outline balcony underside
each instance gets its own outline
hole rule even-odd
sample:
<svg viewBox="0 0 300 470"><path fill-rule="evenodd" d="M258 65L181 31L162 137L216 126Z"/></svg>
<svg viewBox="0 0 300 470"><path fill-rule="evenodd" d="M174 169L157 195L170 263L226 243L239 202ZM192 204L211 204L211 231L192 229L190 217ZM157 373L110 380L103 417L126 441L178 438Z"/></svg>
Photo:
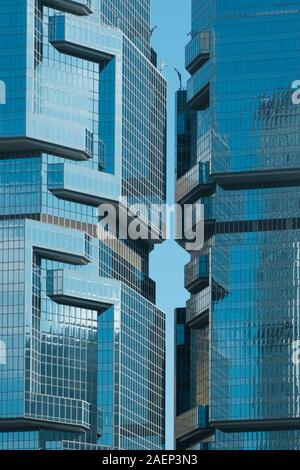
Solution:
<svg viewBox="0 0 300 470"><path fill-rule="evenodd" d="M207 275L207 277L203 277L199 276L198 278L185 284L185 289L187 290L192 294L194 294L205 288L209 285L209 279Z"/></svg>
<svg viewBox="0 0 300 470"><path fill-rule="evenodd" d="M210 309L208 308L200 313L199 314L199 315L193 317L188 321L187 322L190 328L195 329L202 329L208 326L209 326L210 313Z"/></svg>
<svg viewBox="0 0 300 470"><path fill-rule="evenodd" d="M181 444L181 446L189 447L200 440L208 437L214 433L214 429L211 428L209 421L209 411L208 406L204 405L200 405L176 417L175 435L177 442Z"/></svg>
<svg viewBox="0 0 300 470"><path fill-rule="evenodd" d="M212 428L208 428L206 429L198 430L185 435L178 438L176 441L182 445L184 444L185 447L189 447L197 443L202 440L206 439L214 434L215 430Z"/></svg>
<svg viewBox="0 0 300 470"><path fill-rule="evenodd" d="M93 49L85 46L70 42L66 40L50 40L51 43L59 52L86 60L94 61L104 65L114 57L104 52Z"/></svg>
<svg viewBox="0 0 300 470"><path fill-rule="evenodd" d="M186 65L186 70L192 75L206 62L209 60L210 54L208 51L207 53L203 53L198 55L195 59Z"/></svg>
<svg viewBox="0 0 300 470"><path fill-rule="evenodd" d="M103 198L89 194L82 193L74 191L67 189L50 189L50 190L57 198L74 202L78 202L82 204L84 204L96 207L103 203L107 203L114 204L116 208L117 208L117 204L115 204L112 200Z"/></svg>
<svg viewBox="0 0 300 470"><path fill-rule="evenodd" d="M294 169L288 169L257 171L231 172L231 173L214 174L212 177L214 182L220 186L225 190L252 189L256 189L264 187L281 187L300 186L300 168L296 168Z"/></svg>
<svg viewBox="0 0 300 470"><path fill-rule="evenodd" d="M61 155L65 158L78 161L87 161L92 157L85 151L54 144L40 140L27 137L19 137L15 138L0 138L0 153L15 152L28 152L32 151L47 152L57 155Z"/></svg>
<svg viewBox="0 0 300 470"><path fill-rule="evenodd" d="M44 0L44 4L49 7L63 11L81 16L89 15L93 13L93 11L91 7L91 2L87 0L82 0L78 1L74 0Z"/></svg>
<svg viewBox="0 0 300 470"><path fill-rule="evenodd" d="M300 418L287 418L285 419L277 419L255 420L217 421L211 423L211 426L226 433L237 432L251 432L268 431L279 430L300 429Z"/></svg>
<svg viewBox="0 0 300 470"><path fill-rule="evenodd" d="M184 283L185 287L191 294L195 294L209 286L210 277L209 260L209 256L203 254L202 256L194 258L185 266L184 273Z"/></svg>
<svg viewBox="0 0 300 470"><path fill-rule="evenodd" d="M195 187L181 197L179 199L178 197L176 202L182 204L192 204L199 200L202 197L206 197L214 194L215 192L216 187L215 183L209 184L204 184L199 183Z"/></svg>
<svg viewBox="0 0 300 470"><path fill-rule="evenodd" d="M83 255L82 256L73 254L72 253L62 252L57 251L39 247L33 247L35 253L45 259L51 260L64 263L78 265L86 265L90 263L91 261L89 258Z"/></svg>
<svg viewBox="0 0 300 470"><path fill-rule="evenodd" d="M71 306L80 308L93 310L97 311L102 312L106 311L108 309L109 305L100 302L87 299L81 299L74 296L69 295L65 294L48 294L49 297L55 302L59 304Z"/></svg>
<svg viewBox="0 0 300 470"><path fill-rule="evenodd" d="M4 419L0 419L0 428L1 432L16 430L28 430L29 428L34 430L37 429L48 429L58 431L58 430L68 432L75 432L77 433L86 432L85 428L80 426L63 423L51 422L40 420L21 417L22 418Z"/></svg>
<svg viewBox="0 0 300 470"><path fill-rule="evenodd" d="M208 83L205 87L200 90L189 102L189 104L192 110L197 111L205 110L209 107L210 95L210 84Z"/></svg>

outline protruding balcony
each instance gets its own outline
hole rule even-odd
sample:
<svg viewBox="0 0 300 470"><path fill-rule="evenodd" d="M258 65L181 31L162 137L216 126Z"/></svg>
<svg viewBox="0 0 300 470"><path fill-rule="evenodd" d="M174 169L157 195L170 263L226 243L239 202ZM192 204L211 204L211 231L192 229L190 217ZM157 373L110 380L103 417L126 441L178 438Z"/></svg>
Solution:
<svg viewBox="0 0 300 470"><path fill-rule="evenodd" d="M92 157L90 151L86 146L86 141L87 129L77 124L70 125L61 119L52 120L44 115L39 115L32 113L32 121L28 124L27 135L22 136L10 137L4 136L0 138L0 151L5 152L21 152L42 151L62 156L71 160L86 161Z"/></svg>
<svg viewBox="0 0 300 470"><path fill-rule="evenodd" d="M193 296L188 300L186 310L186 321L189 326L196 329L203 328L209 324L209 318L212 302L212 290L210 285L200 292Z"/></svg>
<svg viewBox="0 0 300 470"><path fill-rule="evenodd" d="M44 4L52 8L63 11L73 14L81 16L89 15L93 13L92 6L92 0L44 0Z"/></svg>
<svg viewBox="0 0 300 470"><path fill-rule="evenodd" d="M92 258L92 238L86 233L68 228L60 227L30 220L26 220L26 237L31 240L34 252L43 258L65 263L77 265L85 265L91 262Z"/></svg>
<svg viewBox="0 0 300 470"><path fill-rule="evenodd" d="M187 100L191 108L196 111L206 110L209 107L210 95L211 64L209 60L188 80L187 89Z"/></svg>
<svg viewBox="0 0 300 470"><path fill-rule="evenodd" d="M8 416L0 419L0 430L15 430L17 429L21 430L30 428L35 429L39 428L44 429L50 429L71 432L82 432L90 429L91 423L91 408L90 403L82 400L61 396L54 396L46 394L41 394L25 392L24 399L25 406L23 411L17 416Z"/></svg>
<svg viewBox="0 0 300 470"><path fill-rule="evenodd" d="M48 164L48 188L56 197L97 207L104 202L119 201L120 191L120 183L114 175L107 174L81 167L68 163Z"/></svg>
<svg viewBox="0 0 300 470"><path fill-rule="evenodd" d="M192 38L190 42L186 45L185 54L185 65L187 70L190 74L194 74L209 58L210 50L210 32L197 32Z"/></svg>
<svg viewBox="0 0 300 470"><path fill-rule="evenodd" d="M68 248L66 251L57 251L52 248L34 247L34 252L42 257L42 258L56 261L66 263L77 265L85 265L91 262L92 259L91 254L91 237L87 234L82 234L85 238L83 245L83 251L82 255L72 253Z"/></svg>
<svg viewBox="0 0 300 470"><path fill-rule="evenodd" d="M176 427L175 432L176 440L182 445L191 446L193 443L210 436L215 432L210 426L209 421L209 407L204 405L190 410L183 414L176 417Z"/></svg>
<svg viewBox="0 0 300 470"><path fill-rule="evenodd" d="M120 282L109 279L96 277L89 275L80 274L76 271L61 270L51 270L47 272L47 295L54 301L60 304L95 310L99 312L103 312L116 302L120 300Z"/></svg>
<svg viewBox="0 0 300 470"><path fill-rule="evenodd" d="M256 189L268 187L282 187L299 186L300 176L300 167L294 168L284 168L264 169L237 171L229 171L226 173L214 173L213 178L214 182L221 186L225 190L231 191L234 190Z"/></svg>
<svg viewBox="0 0 300 470"><path fill-rule="evenodd" d="M105 26L96 24L97 29L91 21L86 25L77 19L63 15L56 15L49 18L49 40L53 46L61 52L70 55L86 60L95 61L101 63L105 63L112 59L117 52L121 50L122 39L118 31L110 30Z"/></svg>
<svg viewBox="0 0 300 470"><path fill-rule="evenodd" d="M209 196L215 192L215 185L212 180L210 174L210 162L209 161L205 162L199 162L179 179L177 180L176 187L176 202L183 204L192 203L198 200L202 196Z"/></svg>
<svg viewBox="0 0 300 470"><path fill-rule="evenodd" d="M191 293L195 293L209 284L209 255L204 256L200 256L194 259L188 263L185 267L185 288Z"/></svg>
<svg viewBox="0 0 300 470"><path fill-rule="evenodd" d="M212 279L209 285L203 287L203 283L201 292L197 292L187 301L186 312L186 321L188 325L192 328L196 329L203 328L209 324L209 320L212 304L219 301L223 300L229 293L228 287L224 285L217 283ZM210 282L208 278L207 283Z"/></svg>
<svg viewBox="0 0 300 470"><path fill-rule="evenodd" d="M32 421L40 421L41 427L65 430L68 431L76 431L78 432L90 429L91 412L91 408L89 403L82 400L73 399L65 397L47 395L43 394L25 394L26 416ZM27 428L29 424L27 421Z"/></svg>

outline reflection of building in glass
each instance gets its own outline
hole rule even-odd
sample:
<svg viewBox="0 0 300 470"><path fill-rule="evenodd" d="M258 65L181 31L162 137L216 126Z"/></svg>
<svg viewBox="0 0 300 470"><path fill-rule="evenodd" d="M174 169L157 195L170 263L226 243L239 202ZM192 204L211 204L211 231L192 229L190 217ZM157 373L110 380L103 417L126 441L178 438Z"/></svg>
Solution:
<svg viewBox="0 0 300 470"><path fill-rule="evenodd" d="M296 0L284 5L279 0L249 1L245 7L240 1L192 0L192 38L187 48L187 68L191 75L187 88L187 108L196 113L198 124L209 112L208 125L216 137L208 152L203 144L197 146L196 161L210 160L210 170L205 181L196 178L182 190L184 180L191 181L188 175L194 170L188 167L185 174L177 174L177 200L181 203L194 202L201 197L211 208L205 227L205 245L201 253L191 253L191 261L186 269L186 287L191 294L186 310L186 324L193 330L201 328L203 337L208 330L208 354L197 343L190 342L190 394L197 398L184 413L177 412L177 446L181 448L218 449L299 449L300 435L299 390L299 367L293 360L295 341L299 340L300 319L299 220L299 123L300 109L291 102L291 85L300 75L298 43L300 39L299 14L296 10L300 5ZM189 418L194 440L181 424L191 412L202 405L202 395L195 393L195 382L199 377L207 393L208 416L205 425ZM203 142L203 127L190 128L191 141ZM209 374L201 375L207 355ZM198 366L193 367L193 358L197 355L202 356ZM202 257L208 258L206 277Z"/></svg>
<svg viewBox="0 0 300 470"><path fill-rule="evenodd" d="M0 8L1 62L0 103L0 318L0 449L160 449L164 447L165 407L164 402L165 326L164 315L155 307L155 284L149 276L149 256L154 241L97 240L98 206L103 202L118 205L120 200L146 204L151 211L151 203L164 203L166 188L166 83L154 64L155 54L150 45L150 0L129 1L91 0L26 0L18 2L1 2ZM155 231L161 231L161 221L155 219Z"/></svg>

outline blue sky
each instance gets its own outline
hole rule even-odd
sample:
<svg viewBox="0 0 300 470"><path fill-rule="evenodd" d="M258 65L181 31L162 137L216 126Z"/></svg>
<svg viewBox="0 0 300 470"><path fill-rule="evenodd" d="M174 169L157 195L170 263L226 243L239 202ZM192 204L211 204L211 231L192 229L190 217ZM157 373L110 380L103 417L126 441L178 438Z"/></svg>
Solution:
<svg viewBox="0 0 300 470"><path fill-rule="evenodd" d="M168 65L164 70L164 75L168 82L168 202L173 204L174 186L175 156L175 93L179 87L179 82L174 67L178 68L184 75L184 48L188 40L187 34L190 30L190 0L152 0L152 25L157 27L152 37L152 42L159 55L159 60L163 59ZM173 388L174 370L174 351L173 346L174 328L174 308L184 306L187 296L184 288L183 269L188 260L188 255L174 242L168 241L157 247L151 257L151 276L157 283L157 304L167 315L167 448L172 450L173 440L173 412L174 392Z"/></svg>

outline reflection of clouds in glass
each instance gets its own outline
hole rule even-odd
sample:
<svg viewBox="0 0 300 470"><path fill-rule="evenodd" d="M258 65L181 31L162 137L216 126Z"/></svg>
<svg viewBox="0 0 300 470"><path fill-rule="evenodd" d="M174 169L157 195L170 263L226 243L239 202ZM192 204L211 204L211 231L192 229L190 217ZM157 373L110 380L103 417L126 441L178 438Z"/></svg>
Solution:
<svg viewBox="0 0 300 470"><path fill-rule="evenodd" d="M6 104L6 85L4 81L0 81L0 104Z"/></svg>
<svg viewBox="0 0 300 470"><path fill-rule="evenodd" d="M0 365L6 365L7 361L7 358L6 345L4 341L0 341Z"/></svg>

